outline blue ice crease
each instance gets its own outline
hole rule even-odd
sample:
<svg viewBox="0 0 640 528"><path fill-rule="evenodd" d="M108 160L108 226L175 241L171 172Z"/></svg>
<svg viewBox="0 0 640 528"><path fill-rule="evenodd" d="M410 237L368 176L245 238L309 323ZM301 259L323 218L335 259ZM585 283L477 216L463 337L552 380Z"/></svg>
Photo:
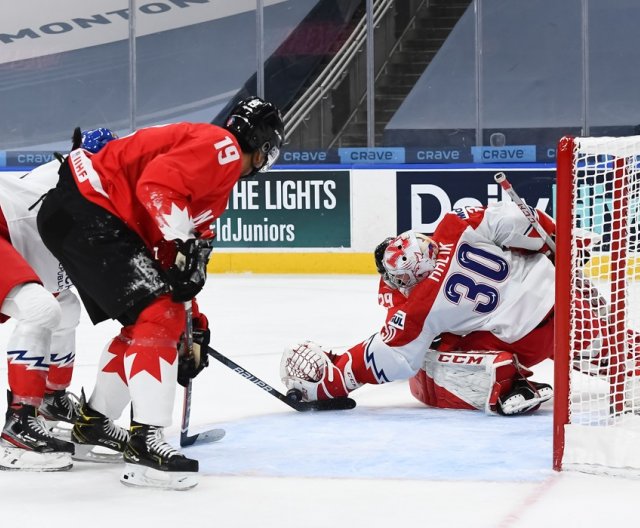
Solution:
<svg viewBox="0 0 640 528"><path fill-rule="evenodd" d="M488 416L480 412L414 408L389 408L359 407L352 411L303 414L295 412L254 417L215 425L227 429L227 435L221 442L189 448L185 453L200 460L201 474L216 475L245 475L283 477L368 478L438 480L541 481L552 473L552 413L550 407L530 416L510 417Z"/></svg>

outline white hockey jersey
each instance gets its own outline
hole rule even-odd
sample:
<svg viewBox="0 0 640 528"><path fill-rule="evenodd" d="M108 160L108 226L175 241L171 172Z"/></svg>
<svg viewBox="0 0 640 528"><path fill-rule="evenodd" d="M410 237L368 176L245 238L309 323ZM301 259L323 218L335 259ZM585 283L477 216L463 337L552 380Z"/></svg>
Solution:
<svg viewBox="0 0 640 528"><path fill-rule="evenodd" d="M20 253L31 266L42 281L44 287L49 291L55 293L69 288L71 284L62 266L43 244L37 229L37 215L43 195L56 185L58 181L58 171L60 164L57 159L36 168L30 172L23 174L5 173L0 176L0 207L5 218L13 247Z"/></svg>
<svg viewBox="0 0 640 528"><path fill-rule="evenodd" d="M531 237L531 225L513 202L500 202L485 208L467 208L445 215L432 237L438 244L439 251L435 269L429 276L411 289L404 302L388 309L385 326L368 340L352 348L364 347L365 361L379 382L408 378L422 366L424 355L435 338L445 332L463 336L475 331L489 331L505 343L512 343L526 336L548 315L554 304L555 271L553 265L545 255L535 252L544 245L540 237Z"/></svg>

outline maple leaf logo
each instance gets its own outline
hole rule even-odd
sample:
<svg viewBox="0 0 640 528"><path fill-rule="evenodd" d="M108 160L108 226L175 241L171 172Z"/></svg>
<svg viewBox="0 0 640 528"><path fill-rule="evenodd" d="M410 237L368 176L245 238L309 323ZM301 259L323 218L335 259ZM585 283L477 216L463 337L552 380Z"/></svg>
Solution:
<svg viewBox="0 0 640 528"><path fill-rule="evenodd" d="M135 345L127 352L127 356L135 354L131 368L129 377L130 379L140 372L145 371L162 383L160 359L165 360L168 364L172 365L175 361L177 357L177 349L174 347L159 347L156 349L150 349L146 347L136 350Z"/></svg>
<svg viewBox="0 0 640 528"><path fill-rule="evenodd" d="M124 360L124 351L120 352L113 352L109 350L110 353L115 354L114 355L107 364L103 367L102 371L106 373L114 373L118 375L122 380L125 385L127 385L127 381L125 373Z"/></svg>
<svg viewBox="0 0 640 528"><path fill-rule="evenodd" d="M178 239L185 241L190 238L193 238L193 234L195 230L195 225L186 205L183 210L174 203L172 203L170 213L160 215L162 221L159 227L163 235L166 240L173 240Z"/></svg>
<svg viewBox="0 0 640 528"><path fill-rule="evenodd" d="M126 378L124 360L125 353L130 343L129 335L124 335L124 328L123 333L114 339L109 345L107 352L113 355L113 356L103 368L102 371L106 373L115 373L120 377L126 386L128 383Z"/></svg>

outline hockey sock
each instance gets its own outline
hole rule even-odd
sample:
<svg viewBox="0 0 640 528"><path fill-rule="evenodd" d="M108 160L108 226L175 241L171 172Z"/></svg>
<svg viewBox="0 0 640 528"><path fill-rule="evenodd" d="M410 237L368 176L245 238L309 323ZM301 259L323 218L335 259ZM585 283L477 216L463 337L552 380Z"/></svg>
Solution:
<svg viewBox="0 0 640 528"><path fill-rule="evenodd" d="M70 364L63 367L56 365L50 365L49 371L46 380L46 392L53 392L59 390L65 390L70 386L73 372L73 360Z"/></svg>
<svg viewBox="0 0 640 528"><path fill-rule="evenodd" d="M41 404L45 390L45 382L49 366L47 362L47 350L50 340L51 332L45 328L20 322L16 327L9 341L7 353L8 363L8 375L9 387L13 395L13 404L22 403L37 406Z"/></svg>
<svg viewBox="0 0 640 528"><path fill-rule="evenodd" d="M131 342L131 327L123 327L119 335L110 341L105 348L101 356L95 387L89 402L90 407L113 419L117 419L130 400L125 372L124 359L125 353Z"/></svg>
<svg viewBox="0 0 640 528"><path fill-rule="evenodd" d="M80 302L76 296L67 289L58 295L56 299L61 309L61 317L59 325L52 334L49 361L50 367L46 386L48 391L63 390L70 386L72 378L76 347L75 332L80 320L81 308Z"/></svg>
<svg viewBox="0 0 640 528"><path fill-rule="evenodd" d="M182 304L173 302L169 296L161 296L141 312L132 328L132 341L125 354L125 365L134 414L133 419L139 422L165 426L170 425L177 380L177 343L185 327L185 312Z"/></svg>

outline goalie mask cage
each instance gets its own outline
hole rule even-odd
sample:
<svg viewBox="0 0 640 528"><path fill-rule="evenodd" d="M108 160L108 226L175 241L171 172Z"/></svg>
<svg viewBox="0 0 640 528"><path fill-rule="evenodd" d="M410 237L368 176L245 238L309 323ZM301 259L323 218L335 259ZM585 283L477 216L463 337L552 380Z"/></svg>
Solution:
<svg viewBox="0 0 640 528"><path fill-rule="evenodd" d="M640 341L636 333L640 331L640 268L638 231L640 136L617 138L562 138L558 144L556 220L557 224L556 289L554 440L553 466L557 470L570 470L639 477L640 472L640 371L636 362ZM584 251L585 234L593 240L589 253Z"/></svg>

